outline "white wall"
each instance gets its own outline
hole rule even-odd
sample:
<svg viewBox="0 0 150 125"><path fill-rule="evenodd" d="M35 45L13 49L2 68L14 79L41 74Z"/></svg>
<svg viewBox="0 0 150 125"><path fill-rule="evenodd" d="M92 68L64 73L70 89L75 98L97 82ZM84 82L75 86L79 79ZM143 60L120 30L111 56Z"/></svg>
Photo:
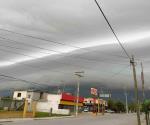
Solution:
<svg viewBox="0 0 150 125"><path fill-rule="evenodd" d="M53 111L57 111L59 107L60 101L62 97L62 95L50 94L48 94L47 97L47 101L43 102L38 102L37 104L37 108L36 106L37 110L37 111L44 112L50 112L51 107Z"/></svg>
<svg viewBox="0 0 150 125"><path fill-rule="evenodd" d="M52 107L53 107L50 102L38 102L36 107L36 111L41 112L46 112L50 113L51 107L52 108L52 109L52 113L55 114L68 115L70 114L70 110L64 109L57 109L53 108Z"/></svg>
<svg viewBox="0 0 150 125"><path fill-rule="evenodd" d="M14 100L21 100L26 99L27 95L27 91L15 91L13 97ZM18 97L18 93L21 93L21 97Z"/></svg>
<svg viewBox="0 0 150 125"><path fill-rule="evenodd" d="M62 97L61 93L60 95L52 94L48 94L47 97L48 102L50 103L51 107L52 108L57 110L60 103L60 101Z"/></svg>
<svg viewBox="0 0 150 125"><path fill-rule="evenodd" d="M51 106L49 102L38 102L36 106L36 110L39 112L50 112Z"/></svg>

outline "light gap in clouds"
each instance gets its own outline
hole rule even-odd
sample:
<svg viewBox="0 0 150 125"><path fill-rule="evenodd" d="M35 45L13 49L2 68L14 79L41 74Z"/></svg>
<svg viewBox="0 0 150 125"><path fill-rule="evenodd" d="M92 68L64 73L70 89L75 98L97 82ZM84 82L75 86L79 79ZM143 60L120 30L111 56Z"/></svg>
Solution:
<svg viewBox="0 0 150 125"><path fill-rule="evenodd" d="M11 59L13 61L1 61L0 63L0 67L8 66L19 63L33 60L42 58L55 55L64 54L70 53L74 51L80 50L86 48L101 46L109 45L114 44L118 44L116 40L113 40L112 42L112 38L107 39L99 40L98 40L90 42L82 43L82 42L77 45L78 46L80 46L80 48L66 47L59 48L59 51L62 53L53 52L45 54L39 53L34 53L30 55L36 58L26 57L24 57L16 59L15 60ZM126 43L129 44L135 42L136 42L143 39L150 38L150 31L146 31L144 32L138 33L134 33L126 35L122 35L118 38L122 39L122 43Z"/></svg>

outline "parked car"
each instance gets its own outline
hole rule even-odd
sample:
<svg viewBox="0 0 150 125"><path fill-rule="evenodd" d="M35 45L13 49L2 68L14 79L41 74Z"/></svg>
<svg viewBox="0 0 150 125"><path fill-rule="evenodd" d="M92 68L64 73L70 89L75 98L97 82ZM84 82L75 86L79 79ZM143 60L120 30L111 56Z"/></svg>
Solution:
<svg viewBox="0 0 150 125"><path fill-rule="evenodd" d="M114 113L114 111L109 109L104 111L107 113Z"/></svg>
<svg viewBox="0 0 150 125"><path fill-rule="evenodd" d="M89 112L89 108L85 106L83 110L85 112Z"/></svg>

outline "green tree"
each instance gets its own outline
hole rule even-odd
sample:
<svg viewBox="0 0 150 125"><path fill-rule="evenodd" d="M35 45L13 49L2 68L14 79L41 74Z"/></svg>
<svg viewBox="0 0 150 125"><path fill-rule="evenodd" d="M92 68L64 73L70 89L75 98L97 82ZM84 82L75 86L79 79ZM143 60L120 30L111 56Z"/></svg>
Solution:
<svg viewBox="0 0 150 125"><path fill-rule="evenodd" d="M136 104L134 103L130 103L129 106L129 111L134 112L136 112Z"/></svg>
<svg viewBox="0 0 150 125"><path fill-rule="evenodd" d="M121 112L125 112L125 107L124 103L120 102L122 101L119 101L115 102L115 111L119 113Z"/></svg>
<svg viewBox="0 0 150 125"><path fill-rule="evenodd" d="M108 109L113 110L114 110L115 106L115 102L114 101L110 99L109 101L108 99Z"/></svg>
<svg viewBox="0 0 150 125"><path fill-rule="evenodd" d="M125 107L124 103L123 103L120 101L115 101L110 99L109 101L108 99L108 109L112 110L119 113L121 112L125 112Z"/></svg>

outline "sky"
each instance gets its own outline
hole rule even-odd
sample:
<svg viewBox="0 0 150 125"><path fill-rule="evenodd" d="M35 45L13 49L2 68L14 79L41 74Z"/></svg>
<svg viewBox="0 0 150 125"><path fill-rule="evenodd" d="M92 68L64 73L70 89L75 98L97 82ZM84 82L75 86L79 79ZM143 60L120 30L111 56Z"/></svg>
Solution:
<svg viewBox="0 0 150 125"><path fill-rule="evenodd" d="M58 86L61 84L71 85L76 83L77 79L74 73L80 71L84 71L83 77L80 80L83 85L89 84L95 86L95 84L112 88L131 88L134 86L132 72L132 68L127 57L119 45L95 3L94 0L26 0L0 0L0 69L0 89L5 89L12 88L10 89L24 88L34 84L2 76L5 75L29 81L43 85L53 85ZM141 88L140 71L141 73L140 63L143 62L145 78L145 83L146 89L150 89L149 78L150 68L149 64L150 60L149 49L150 51L150 17L147 15L150 10L150 1L148 0L143 1L139 0L112 0L97 0L102 8L110 23L114 29L119 39L129 54L135 56L138 84Z"/></svg>

